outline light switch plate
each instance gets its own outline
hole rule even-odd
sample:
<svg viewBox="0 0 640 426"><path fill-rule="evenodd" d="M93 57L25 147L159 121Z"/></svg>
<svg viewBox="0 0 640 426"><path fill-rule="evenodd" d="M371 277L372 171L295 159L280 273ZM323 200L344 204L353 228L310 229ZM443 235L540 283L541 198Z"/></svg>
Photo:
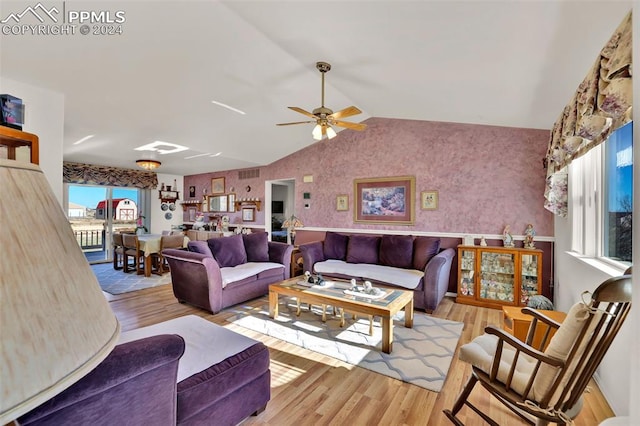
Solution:
<svg viewBox="0 0 640 426"><path fill-rule="evenodd" d="M304 175L303 178L303 182L306 183L312 183L313 181L313 175Z"/></svg>

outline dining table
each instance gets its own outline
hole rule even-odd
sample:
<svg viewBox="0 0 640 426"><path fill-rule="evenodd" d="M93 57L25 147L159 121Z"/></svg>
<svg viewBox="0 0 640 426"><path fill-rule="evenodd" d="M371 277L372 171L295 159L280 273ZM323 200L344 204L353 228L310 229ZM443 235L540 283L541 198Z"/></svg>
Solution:
<svg viewBox="0 0 640 426"><path fill-rule="evenodd" d="M138 236L139 250L142 251L145 258L144 265L144 277L150 277L151 273L151 263L148 258L153 254L159 253L161 248L161 242L162 234L143 234ZM184 236L183 248L187 246L190 239L186 236Z"/></svg>

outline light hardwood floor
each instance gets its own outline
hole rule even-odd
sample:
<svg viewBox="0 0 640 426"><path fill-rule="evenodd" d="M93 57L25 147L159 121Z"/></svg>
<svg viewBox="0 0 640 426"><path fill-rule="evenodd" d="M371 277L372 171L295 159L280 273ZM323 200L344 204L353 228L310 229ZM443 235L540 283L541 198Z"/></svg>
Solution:
<svg viewBox="0 0 640 426"><path fill-rule="evenodd" d="M443 409L451 407L470 374L470 367L455 356L441 392L435 393L334 359L226 322L230 314L224 312L214 315L185 304L179 304L174 297L170 285L162 286L116 296L106 295L124 331L149 325L184 315L194 314L240 332L265 343L270 348L272 394L266 410L258 416L247 419L242 425L443 425L450 424L442 413ZM464 344L483 332L485 325L500 324L502 311L459 304L446 297L433 315L437 317L464 322L465 326L459 345ZM585 406L575 422L575 426L593 426L614 415L593 380L585 397ZM472 402L502 425L521 424L520 420L477 385L471 395ZM458 417L469 426L486 424L471 409L464 407ZM251 301L248 305L257 305L258 301ZM426 315L417 310L415 315Z"/></svg>

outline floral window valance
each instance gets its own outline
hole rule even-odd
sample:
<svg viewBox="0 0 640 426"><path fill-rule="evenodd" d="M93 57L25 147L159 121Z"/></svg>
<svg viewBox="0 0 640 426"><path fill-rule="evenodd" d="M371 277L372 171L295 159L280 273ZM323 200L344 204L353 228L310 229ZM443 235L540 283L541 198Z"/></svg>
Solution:
<svg viewBox="0 0 640 426"><path fill-rule="evenodd" d="M545 196L545 207L552 212L563 217L567 215L567 173L566 168L572 161L607 139L611 132L632 120L632 16L630 11L600 54L589 72L570 101L566 106L555 123L551 132L549 147L544 161L547 169Z"/></svg>
<svg viewBox="0 0 640 426"><path fill-rule="evenodd" d="M158 182L156 173L152 172L104 166L100 166L81 163L63 162L63 181L67 183L115 186L122 187L133 187L143 189L156 189Z"/></svg>

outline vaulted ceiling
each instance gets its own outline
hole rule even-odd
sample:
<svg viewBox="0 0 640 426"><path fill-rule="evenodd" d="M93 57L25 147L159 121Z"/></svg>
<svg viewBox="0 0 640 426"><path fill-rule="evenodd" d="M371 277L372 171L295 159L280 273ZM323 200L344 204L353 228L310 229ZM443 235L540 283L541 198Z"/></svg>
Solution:
<svg viewBox="0 0 640 426"><path fill-rule="evenodd" d="M320 75L314 65L319 60L333 64L326 78L326 106L336 111L354 104L364 112L347 120L359 122L371 117L383 117L549 129L613 31L631 8L631 1L309 1L210 1L46 2L45 6L58 5L61 10L124 11L121 35L66 35L55 36L1 35L0 76L65 94L64 160L135 168L135 159L146 155L133 148L159 140L189 147L187 151L157 156L162 163L161 172L183 175L266 165L315 142L311 136L312 124L278 127L276 123L306 120L286 107L297 106L309 111L320 106ZM3 1L0 5L0 20L34 6L34 2ZM215 100L241 110L244 115L211 103ZM88 135L95 136L82 144L73 144Z"/></svg>

